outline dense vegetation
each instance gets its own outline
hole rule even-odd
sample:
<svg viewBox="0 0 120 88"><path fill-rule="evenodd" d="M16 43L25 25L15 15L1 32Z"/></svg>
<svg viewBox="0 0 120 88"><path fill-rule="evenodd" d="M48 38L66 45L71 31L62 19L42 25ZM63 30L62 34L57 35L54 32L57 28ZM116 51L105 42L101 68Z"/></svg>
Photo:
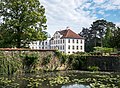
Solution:
<svg viewBox="0 0 120 88"><path fill-rule="evenodd" d="M37 40L42 40L46 39L46 36L44 32L42 31L46 29L46 16L44 15L45 13L45 8L40 4L39 0L0 0L0 20L1 18L0 27L0 47L15 47L19 48L24 47L28 47L29 42Z"/></svg>
<svg viewBox="0 0 120 88"><path fill-rule="evenodd" d="M99 47L114 48L119 49L120 47L120 35L119 37L120 33L120 28L118 27L116 27L116 25L114 23L106 21L107 20L96 20L96 21L92 23L90 28L83 28L83 29L80 33L80 35L84 37L85 39L85 51L88 52L92 52L94 49L94 47Z"/></svg>
<svg viewBox="0 0 120 88"><path fill-rule="evenodd" d="M67 55L62 53L58 51L52 52L44 52L32 51L1 51L0 54L0 74L7 75L11 75L16 73L20 74L25 73L36 73L49 71L66 70L81 70L98 71L115 71L119 71L119 57L117 56L102 56L102 54L97 52L95 53L78 53L70 55Z"/></svg>

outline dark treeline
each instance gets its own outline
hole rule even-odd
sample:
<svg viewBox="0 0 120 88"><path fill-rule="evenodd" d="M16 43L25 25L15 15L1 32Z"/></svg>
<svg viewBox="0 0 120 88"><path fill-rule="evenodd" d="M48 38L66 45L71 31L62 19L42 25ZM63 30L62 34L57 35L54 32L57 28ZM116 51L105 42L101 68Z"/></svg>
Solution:
<svg viewBox="0 0 120 88"><path fill-rule="evenodd" d="M98 20L94 22L93 22L89 28L83 28L81 32L78 34L85 38L85 50L86 52L90 52L94 50L94 47L101 47L114 48L119 49L120 47L120 28L116 26L117 25L111 22L109 22L105 20Z"/></svg>

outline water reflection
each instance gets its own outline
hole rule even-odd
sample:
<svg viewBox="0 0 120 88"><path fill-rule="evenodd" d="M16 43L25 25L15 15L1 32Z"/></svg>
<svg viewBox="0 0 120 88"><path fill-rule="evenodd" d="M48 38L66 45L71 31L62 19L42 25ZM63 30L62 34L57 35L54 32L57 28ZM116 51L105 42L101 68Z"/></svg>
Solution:
<svg viewBox="0 0 120 88"><path fill-rule="evenodd" d="M60 88L91 88L91 87L87 85L78 84L75 84L71 85L65 85Z"/></svg>

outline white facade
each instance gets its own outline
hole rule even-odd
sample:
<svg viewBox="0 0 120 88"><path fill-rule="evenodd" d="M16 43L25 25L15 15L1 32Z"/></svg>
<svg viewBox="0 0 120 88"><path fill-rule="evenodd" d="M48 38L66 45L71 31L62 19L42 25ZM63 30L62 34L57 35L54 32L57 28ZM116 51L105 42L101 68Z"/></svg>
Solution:
<svg viewBox="0 0 120 88"><path fill-rule="evenodd" d="M47 40L41 41L35 41L31 42L29 46L30 46L31 49L50 49L50 38L47 38Z"/></svg>
<svg viewBox="0 0 120 88"><path fill-rule="evenodd" d="M69 39L65 39L65 52L66 54L70 54L78 52L84 52L84 39L73 39L67 38Z"/></svg>
<svg viewBox="0 0 120 88"><path fill-rule="evenodd" d="M84 39L70 38L60 38L64 35L62 35L58 32L57 31L54 35L52 40L51 41L51 46L50 44L52 50L53 49L57 49L62 52L67 54L71 54L77 52L84 52Z"/></svg>
<svg viewBox="0 0 120 88"><path fill-rule="evenodd" d="M65 39L61 39L62 35L61 36L59 32L56 32L50 41L51 43L50 42L51 46L50 44L51 49L57 49L62 52L65 52Z"/></svg>
<svg viewBox="0 0 120 88"><path fill-rule="evenodd" d="M56 31L52 38L48 38L47 40L41 42L39 41L32 41L34 42L30 44L30 48L33 49L57 49L63 53L70 54L78 52L84 52L84 39L69 29L65 29L67 30L57 31Z"/></svg>

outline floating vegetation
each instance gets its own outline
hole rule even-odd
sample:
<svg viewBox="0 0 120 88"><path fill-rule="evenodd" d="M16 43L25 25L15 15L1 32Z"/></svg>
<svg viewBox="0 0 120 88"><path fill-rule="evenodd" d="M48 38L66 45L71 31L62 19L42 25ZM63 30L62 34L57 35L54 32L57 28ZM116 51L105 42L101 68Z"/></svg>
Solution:
<svg viewBox="0 0 120 88"><path fill-rule="evenodd" d="M81 85L85 85L84 88L120 88L120 74L118 73L106 73L90 72L84 72L76 71L72 71L68 72L66 71L64 72L50 72L34 75L36 74L27 74L23 76L17 77L0 77L0 87L15 88L42 88L40 87L45 88L61 88L63 86L67 86L76 84ZM86 86L88 87L85 87Z"/></svg>

